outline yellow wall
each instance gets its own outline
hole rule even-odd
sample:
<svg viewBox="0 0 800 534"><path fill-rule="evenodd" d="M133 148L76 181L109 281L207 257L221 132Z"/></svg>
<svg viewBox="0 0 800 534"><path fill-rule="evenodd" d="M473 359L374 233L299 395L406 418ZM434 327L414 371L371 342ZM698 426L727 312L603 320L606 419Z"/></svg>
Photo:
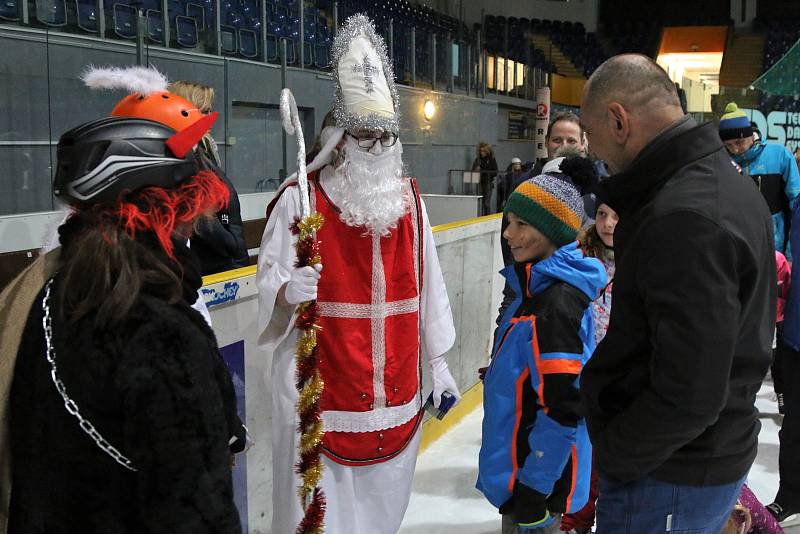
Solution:
<svg viewBox="0 0 800 534"><path fill-rule="evenodd" d="M555 103L580 107L582 92L586 79L582 77L578 78L561 76L557 74L552 74L552 84L551 100Z"/></svg>

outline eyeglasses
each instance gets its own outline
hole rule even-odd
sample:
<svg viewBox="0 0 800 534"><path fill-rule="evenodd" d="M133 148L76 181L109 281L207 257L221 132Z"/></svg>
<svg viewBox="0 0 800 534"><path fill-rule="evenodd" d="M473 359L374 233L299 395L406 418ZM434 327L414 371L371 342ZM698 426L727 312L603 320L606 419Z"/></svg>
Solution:
<svg viewBox="0 0 800 534"><path fill-rule="evenodd" d="M397 135L390 132L388 132L378 137L372 135L366 134L357 135L349 134L356 139L360 148L367 149L371 149L379 140L384 149L395 145L398 139Z"/></svg>

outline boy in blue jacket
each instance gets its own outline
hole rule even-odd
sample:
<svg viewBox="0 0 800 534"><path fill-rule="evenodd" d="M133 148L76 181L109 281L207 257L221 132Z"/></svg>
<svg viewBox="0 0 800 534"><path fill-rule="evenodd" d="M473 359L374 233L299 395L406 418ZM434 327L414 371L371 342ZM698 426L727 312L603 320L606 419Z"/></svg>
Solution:
<svg viewBox="0 0 800 534"><path fill-rule="evenodd" d="M607 283L606 271L598 260L584 257L576 241L583 208L581 193L574 184L588 185L578 172L584 163L577 158L568 158L560 164L558 173L540 175L520 185L509 197L505 211L510 224L504 232L515 261L502 272L518 296L503 316L494 347L492 362L484 378L484 418L477 487L503 516L503 534L558 532L559 514L578 511L587 501L591 468L591 449L584 419L579 412L579 373L594 350L594 329L590 305Z"/></svg>

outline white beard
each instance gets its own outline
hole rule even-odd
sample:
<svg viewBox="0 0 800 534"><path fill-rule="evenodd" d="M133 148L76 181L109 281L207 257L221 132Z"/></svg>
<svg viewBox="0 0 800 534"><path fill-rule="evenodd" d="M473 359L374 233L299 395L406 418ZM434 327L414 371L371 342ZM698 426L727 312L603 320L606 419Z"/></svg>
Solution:
<svg viewBox="0 0 800 534"><path fill-rule="evenodd" d="M340 218L349 226L354 227L364 226L371 234L388 236L399 220L410 208L410 198L403 186L402 146L399 141L392 147L384 148L382 153L377 155L365 151L359 148L355 139L348 137L347 142L335 166L335 175L329 191L331 199L341 210Z"/></svg>

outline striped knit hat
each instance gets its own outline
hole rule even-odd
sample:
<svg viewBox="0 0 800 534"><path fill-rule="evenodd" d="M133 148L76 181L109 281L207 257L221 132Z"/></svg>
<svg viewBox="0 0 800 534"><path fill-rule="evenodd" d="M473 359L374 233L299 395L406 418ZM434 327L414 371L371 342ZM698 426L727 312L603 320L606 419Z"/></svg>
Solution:
<svg viewBox="0 0 800 534"><path fill-rule="evenodd" d="M576 240L578 232L581 226L581 214L583 210L583 203L580 193L567 177L558 177L547 174L542 174L520 184L510 196L505 207L505 213L513 213L538 230L559 248Z"/></svg>
<svg viewBox="0 0 800 534"><path fill-rule="evenodd" d="M752 127L749 120L744 112L739 109L736 103L731 102L725 107L725 112L720 119L719 128L719 134L722 141L749 137L753 135Z"/></svg>

